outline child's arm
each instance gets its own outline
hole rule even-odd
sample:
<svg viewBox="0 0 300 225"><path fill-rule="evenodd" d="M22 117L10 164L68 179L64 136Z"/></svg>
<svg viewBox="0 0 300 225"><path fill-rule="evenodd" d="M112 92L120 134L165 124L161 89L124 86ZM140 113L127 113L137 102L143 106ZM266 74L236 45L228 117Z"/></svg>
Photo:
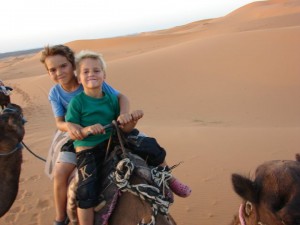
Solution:
<svg viewBox="0 0 300 225"><path fill-rule="evenodd" d="M142 118L144 114L142 110L135 110L130 114L131 116L131 121L123 125L120 125L120 128L125 132L130 132L136 125L138 120ZM81 133L83 136L85 138L90 135L105 134L105 130L103 126L100 124L95 124L93 125L81 128Z"/></svg>
<svg viewBox="0 0 300 225"><path fill-rule="evenodd" d="M55 119L56 125L58 129L64 132L68 132L69 135L71 139L76 140L74 139L81 140L85 137L82 135L81 130L82 127L80 125L65 121L64 117L55 117Z"/></svg>
<svg viewBox="0 0 300 225"><path fill-rule="evenodd" d="M131 121L123 125L120 125L120 127L122 130L122 131L126 132L126 133L131 131L136 125L138 120L142 118L144 114L142 110L136 110L131 113L131 119L132 117Z"/></svg>
<svg viewBox="0 0 300 225"><path fill-rule="evenodd" d="M126 97L128 96L126 96L121 93L118 94L118 98L120 109L120 115L122 114L126 114L126 113L128 114L130 110L130 103L128 98Z"/></svg>
<svg viewBox="0 0 300 225"><path fill-rule="evenodd" d="M118 94L118 99L120 110L120 114L117 120L121 125L123 125L131 121L132 118L130 113L129 112L130 108L130 104L129 100L126 96L121 93Z"/></svg>
<svg viewBox="0 0 300 225"><path fill-rule="evenodd" d="M93 124L95 125L88 126L81 129L81 133L83 134L84 138L92 134L93 135L101 134L105 134L105 130L103 126L100 124Z"/></svg>

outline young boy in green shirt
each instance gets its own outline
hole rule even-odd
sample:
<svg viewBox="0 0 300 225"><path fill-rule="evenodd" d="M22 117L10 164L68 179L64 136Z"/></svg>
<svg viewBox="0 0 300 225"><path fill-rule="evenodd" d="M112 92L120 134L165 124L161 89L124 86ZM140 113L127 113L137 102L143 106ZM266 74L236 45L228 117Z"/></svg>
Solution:
<svg viewBox="0 0 300 225"><path fill-rule="evenodd" d="M98 204L97 171L98 165L102 163L110 134L109 132L105 132L104 126L110 123L118 118L120 111L118 100L116 96L102 91L102 84L106 77L105 67L105 63L100 54L89 51L81 51L76 58L76 67L78 79L83 86L84 91L73 98L69 104L66 116L66 121L82 126L81 133L84 139L76 139L74 142L77 158L77 165L79 177L79 181L77 193L78 209L78 217L81 225L92 225L94 221L94 214L93 207ZM121 128L124 132L130 132L135 126L138 120L143 117L143 110L136 110L131 113L132 121L122 125Z"/></svg>

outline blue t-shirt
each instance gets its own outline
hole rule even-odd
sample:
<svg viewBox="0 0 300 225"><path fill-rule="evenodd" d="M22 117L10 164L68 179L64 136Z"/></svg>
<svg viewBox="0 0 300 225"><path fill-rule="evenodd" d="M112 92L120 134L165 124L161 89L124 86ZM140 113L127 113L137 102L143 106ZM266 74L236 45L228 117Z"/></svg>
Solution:
<svg viewBox="0 0 300 225"><path fill-rule="evenodd" d="M51 88L49 93L48 98L51 104L53 113L55 117L64 117L67 111L67 107L72 98L79 94L79 93L83 92L83 87L81 84L76 90L72 92L68 92L63 89L58 83ZM103 82L102 89L104 92L118 96L120 92L116 90L110 86L105 82Z"/></svg>

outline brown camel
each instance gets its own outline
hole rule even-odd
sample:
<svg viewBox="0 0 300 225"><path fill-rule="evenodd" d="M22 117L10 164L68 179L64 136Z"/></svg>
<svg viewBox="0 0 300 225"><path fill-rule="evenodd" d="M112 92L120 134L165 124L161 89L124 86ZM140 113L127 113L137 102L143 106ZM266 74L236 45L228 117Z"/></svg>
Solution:
<svg viewBox="0 0 300 225"><path fill-rule="evenodd" d="M287 160L277 160L265 162L256 169L254 181L248 178L237 174L232 174L232 180L234 191L244 200L240 207L238 216L235 216L234 221L230 224L235 225L239 224L244 225L300 225L300 161L299 163L300 155L296 156L297 161Z"/></svg>
<svg viewBox="0 0 300 225"><path fill-rule="evenodd" d="M19 181L20 171L21 173L22 154L21 150L22 146L20 143L23 138L25 133L22 113L22 109L17 105L13 104L9 104L4 110L0 116L0 178L0 217L2 217L10 208L15 200L16 196L18 192Z"/></svg>
<svg viewBox="0 0 300 225"><path fill-rule="evenodd" d="M104 180L104 189L108 192L111 197L120 194L112 214L109 219L108 225L120 225L153 224L149 222L155 217L155 225L176 225L176 223L170 214L166 210L164 214L158 210L157 215L152 217L152 209L153 209L147 200L143 200L139 197L132 190L128 190L121 193L118 188L112 180L114 180L114 178ZM135 167L130 177L129 181L130 185L139 184L147 184L152 183L150 171L145 161L138 157L132 154L128 154L128 156ZM72 225L77 225L78 223L76 211L76 178L72 180L69 188L68 199L68 215ZM102 218L107 216L111 212L110 203L111 199L104 196L104 198L108 204L102 208L99 206L95 208L95 225L102 225L106 220ZM115 171L114 168L120 165L119 159L115 159L117 154L113 153L110 160L107 160L103 169L104 173L102 176L106 177L107 173L113 174L110 171ZM121 174L125 175L130 169L126 168L126 173L120 172Z"/></svg>
<svg viewBox="0 0 300 225"><path fill-rule="evenodd" d="M138 222L144 221L146 225L148 223L151 221L151 208L150 204L129 192L124 192L119 198L118 202L114 211L109 221L109 225L135 225L140 223ZM155 225L176 225L176 223L170 214L163 215L159 212L155 219ZM131 179L131 183L139 183L144 182L137 177Z"/></svg>

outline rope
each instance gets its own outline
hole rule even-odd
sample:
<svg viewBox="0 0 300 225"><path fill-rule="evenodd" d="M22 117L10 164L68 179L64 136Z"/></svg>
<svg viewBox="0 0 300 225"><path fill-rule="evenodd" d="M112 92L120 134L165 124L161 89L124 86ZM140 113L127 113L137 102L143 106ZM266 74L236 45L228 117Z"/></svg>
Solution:
<svg viewBox="0 0 300 225"><path fill-rule="evenodd" d="M169 190L169 184L168 186L169 181L173 176L172 177L171 171L182 163L183 162L178 162L180 163L173 165L175 166L170 167L166 166L162 167L164 166L153 167L155 168L151 169L151 175L154 182L158 187L162 187L163 193L164 197L165 196L167 187Z"/></svg>
<svg viewBox="0 0 300 225"><path fill-rule="evenodd" d="M165 215L168 213L168 209L170 205L170 202L165 200L164 196L160 194L160 190L152 185L144 184L130 185L129 180L132 173L135 167L128 157L120 161L116 167L116 171L111 174L112 179L114 180L119 189L123 192L128 192L133 194L139 197L143 200L147 200L151 205L152 213L151 220L148 224L142 221L137 225L155 225L155 218L157 215L158 211Z"/></svg>
<svg viewBox="0 0 300 225"><path fill-rule="evenodd" d="M125 148L123 143L123 139L122 138L120 129L117 121L113 120L115 121L112 121L112 123L114 126L117 133L118 138L121 149L123 154L123 158L126 158L127 156L127 152L126 154Z"/></svg>
<svg viewBox="0 0 300 225"><path fill-rule="evenodd" d="M41 160L42 161L46 162L46 160L45 159L41 157L36 154L31 150L29 148L26 144L25 146L25 144L23 141L21 142L24 147L33 155L37 158Z"/></svg>
<svg viewBox="0 0 300 225"><path fill-rule="evenodd" d="M12 154L18 150L21 150L22 149L22 145L33 155L37 158L45 162L47 161L43 158L39 156L29 149L28 146L27 147L23 141L21 141L21 142L17 144L17 145L14 149L7 153L0 153L0 156L7 156Z"/></svg>
<svg viewBox="0 0 300 225"><path fill-rule="evenodd" d="M122 159L117 165L116 170L113 174L114 179L118 187L121 191L125 189L128 186L130 186L129 181L128 181L131 175L134 168L134 166L132 162L131 162L129 158L124 158L126 159ZM124 173L125 168L127 171Z"/></svg>
<svg viewBox="0 0 300 225"><path fill-rule="evenodd" d="M165 196L166 188L169 188L168 183L168 182L172 177L170 170L167 166L163 167L156 167L152 169L151 170L151 175L154 182L158 187L162 187L163 193L164 197Z"/></svg>

